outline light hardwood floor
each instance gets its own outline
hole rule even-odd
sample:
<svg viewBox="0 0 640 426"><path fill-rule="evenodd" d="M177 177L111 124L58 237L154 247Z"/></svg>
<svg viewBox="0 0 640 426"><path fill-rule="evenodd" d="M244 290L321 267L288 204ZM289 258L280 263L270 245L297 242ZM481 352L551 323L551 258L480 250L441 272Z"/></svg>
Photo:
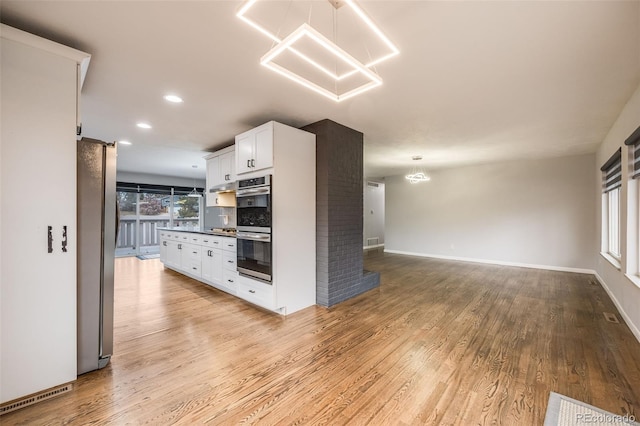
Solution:
<svg viewBox="0 0 640 426"><path fill-rule="evenodd" d="M381 287L330 309L312 307L284 318L265 311L162 267L158 260L116 259L115 354L109 367L79 377L73 392L0 417L1 425L24 424L117 424L300 424L361 425L460 424L542 425L550 390L616 413L640 416L640 345L625 324L606 323L602 312L619 313L596 280L589 275L416 258L389 254L364 257L367 269L381 271Z"/></svg>

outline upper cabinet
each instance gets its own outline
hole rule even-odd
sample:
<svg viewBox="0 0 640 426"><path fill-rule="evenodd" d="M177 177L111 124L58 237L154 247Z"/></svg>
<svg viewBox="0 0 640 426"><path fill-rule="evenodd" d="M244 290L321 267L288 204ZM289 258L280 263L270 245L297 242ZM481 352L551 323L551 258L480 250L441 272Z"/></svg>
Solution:
<svg viewBox="0 0 640 426"><path fill-rule="evenodd" d="M273 167L273 151L274 129L274 122L272 121L236 136L236 170L238 175L252 172Z"/></svg>
<svg viewBox="0 0 640 426"><path fill-rule="evenodd" d="M233 190L236 181L235 164L235 146L230 146L205 157L207 170L206 181L206 205L210 207L215 206L235 206L235 197L231 194L220 193L216 191Z"/></svg>
<svg viewBox="0 0 640 426"><path fill-rule="evenodd" d="M235 182L235 149L232 145L231 147L225 148L206 157L207 163L207 190L211 189L215 189Z"/></svg>

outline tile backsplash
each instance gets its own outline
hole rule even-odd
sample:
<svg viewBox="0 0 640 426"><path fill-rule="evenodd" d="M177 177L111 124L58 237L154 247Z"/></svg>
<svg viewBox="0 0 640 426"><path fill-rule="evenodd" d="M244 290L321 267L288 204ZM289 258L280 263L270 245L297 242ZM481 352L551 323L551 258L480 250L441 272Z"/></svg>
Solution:
<svg viewBox="0 0 640 426"><path fill-rule="evenodd" d="M236 207L206 207L204 221L204 229L217 228L236 228ZM227 220L225 224L225 215Z"/></svg>

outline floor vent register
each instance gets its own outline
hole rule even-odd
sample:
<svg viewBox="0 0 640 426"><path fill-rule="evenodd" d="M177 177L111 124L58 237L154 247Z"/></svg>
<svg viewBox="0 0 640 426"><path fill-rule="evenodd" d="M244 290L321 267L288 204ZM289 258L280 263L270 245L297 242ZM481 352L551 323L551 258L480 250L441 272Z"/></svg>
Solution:
<svg viewBox="0 0 640 426"><path fill-rule="evenodd" d="M70 383L64 385L49 389L45 391L35 394L16 400L9 402L0 406L0 416L7 413L20 409L54 397L61 395L70 391L73 389L73 385Z"/></svg>

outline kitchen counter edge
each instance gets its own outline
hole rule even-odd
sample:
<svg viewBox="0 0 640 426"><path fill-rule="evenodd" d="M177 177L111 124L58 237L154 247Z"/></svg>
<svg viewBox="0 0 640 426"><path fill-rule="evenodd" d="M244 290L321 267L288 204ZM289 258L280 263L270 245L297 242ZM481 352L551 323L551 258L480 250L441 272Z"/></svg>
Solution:
<svg viewBox="0 0 640 426"><path fill-rule="evenodd" d="M237 235L224 232L211 231L197 230L188 229L184 228L168 227L158 227L157 230L161 230L175 232L179 232L194 233L206 235L212 235L225 237L236 238Z"/></svg>

